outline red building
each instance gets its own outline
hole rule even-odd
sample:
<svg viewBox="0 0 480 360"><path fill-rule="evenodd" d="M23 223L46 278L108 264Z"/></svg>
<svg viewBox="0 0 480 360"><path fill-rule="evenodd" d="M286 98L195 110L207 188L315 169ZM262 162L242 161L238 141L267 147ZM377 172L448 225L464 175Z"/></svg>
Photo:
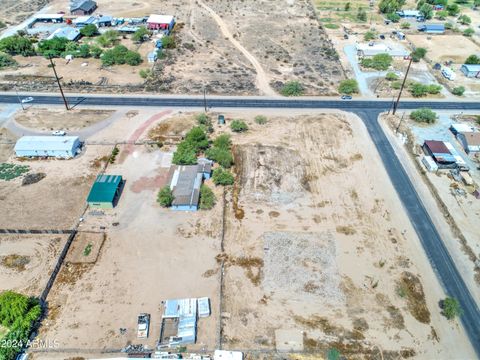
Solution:
<svg viewBox="0 0 480 360"><path fill-rule="evenodd" d="M147 21L147 28L150 30L165 30L170 31L173 27L175 23L174 17L170 15L161 15L151 14Z"/></svg>

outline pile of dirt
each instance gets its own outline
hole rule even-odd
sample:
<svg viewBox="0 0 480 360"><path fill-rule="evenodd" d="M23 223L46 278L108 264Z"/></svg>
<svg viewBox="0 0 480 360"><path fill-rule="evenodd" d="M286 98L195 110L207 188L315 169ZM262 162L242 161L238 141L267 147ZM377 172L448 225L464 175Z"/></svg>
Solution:
<svg viewBox="0 0 480 360"><path fill-rule="evenodd" d="M265 252L265 261L263 285L265 289L276 293L301 294L313 294L316 299L321 298L327 304L338 305L346 300L344 294L340 289L340 277L337 270L335 240L331 232L315 233L269 232L263 235L263 241Z"/></svg>
<svg viewBox="0 0 480 360"><path fill-rule="evenodd" d="M25 186L37 183L46 177L46 174L44 173L30 173L25 175L22 181L22 186Z"/></svg>
<svg viewBox="0 0 480 360"><path fill-rule="evenodd" d="M25 270L27 265L29 264L31 260L29 256L24 256L16 254L11 254L13 255L9 255L2 257L0 264L5 267L21 272Z"/></svg>
<svg viewBox="0 0 480 360"><path fill-rule="evenodd" d="M422 285L418 277L413 274L409 272L403 272L399 281L398 284L399 289L406 298L407 300L408 309L412 316L421 323L428 324L430 323L430 314L425 300L425 296Z"/></svg>
<svg viewBox="0 0 480 360"><path fill-rule="evenodd" d="M306 165L300 154L296 150L278 146L266 146L259 144L234 146L234 155L239 185L244 193L243 197L250 201L283 204L287 204L303 196L310 189L305 169Z"/></svg>

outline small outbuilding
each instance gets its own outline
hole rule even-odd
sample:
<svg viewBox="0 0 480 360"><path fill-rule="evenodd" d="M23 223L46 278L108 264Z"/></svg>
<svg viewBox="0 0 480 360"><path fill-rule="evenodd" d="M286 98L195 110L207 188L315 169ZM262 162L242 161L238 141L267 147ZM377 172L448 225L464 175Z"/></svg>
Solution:
<svg viewBox="0 0 480 360"><path fill-rule="evenodd" d="M456 168L457 166L455 157L451 153L447 147L444 142L440 141L430 140L426 140L423 145L423 149L427 156L431 156L437 164L439 169L443 169Z"/></svg>
<svg viewBox="0 0 480 360"><path fill-rule="evenodd" d="M173 169L173 173L171 177L170 188L172 191L174 198L171 208L174 210L193 211L199 210L198 209L200 194L200 189L203 178L203 174L199 172L199 168L198 165L186 165L182 166L175 166Z"/></svg>
<svg viewBox="0 0 480 360"><path fill-rule="evenodd" d="M463 132L456 134L457 138L462 145L466 153L476 152L480 152L480 132Z"/></svg>
<svg viewBox="0 0 480 360"><path fill-rule="evenodd" d="M455 124L451 124L450 128L449 128L453 135L456 135L463 132L471 132L475 131L475 128L469 125L461 123L453 123Z"/></svg>
<svg viewBox="0 0 480 360"><path fill-rule="evenodd" d="M76 41L81 36L80 32L77 28L69 27L61 27L63 28L56 29L47 39L49 40L55 38L64 38L70 41Z"/></svg>
<svg viewBox="0 0 480 360"><path fill-rule="evenodd" d="M45 157L68 158L72 158L80 151L81 143L78 136L22 136L16 143L14 149L17 157Z"/></svg>
<svg viewBox="0 0 480 360"><path fill-rule="evenodd" d="M467 77L472 78L480 78L480 65L464 64L463 64L460 69L463 74Z"/></svg>
<svg viewBox="0 0 480 360"><path fill-rule="evenodd" d="M76 1L72 4L70 8L70 12L72 15L76 15L80 16L85 15L89 15L93 13L97 8L97 4L95 1L89 0L79 0L81 1Z"/></svg>
<svg viewBox="0 0 480 360"><path fill-rule="evenodd" d="M95 22L95 18L92 16L81 16L74 20L73 21L73 25L78 28L82 28L88 25L96 23Z"/></svg>
<svg viewBox="0 0 480 360"><path fill-rule="evenodd" d="M400 10L402 11L397 11L396 14L403 18L416 18L421 16L421 12L417 10Z"/></svg>
<svg viewBox="0 0 480 360"><path fill-rule="evenodd" d="M147 20L147 28L150 30L162 30L171 31L175 24L175 21L173 16L169 15L161 15L151 14Z"/></svg>
<svg viewBox="0 0 480 360"><path fill-rule="evenodd" d="M93 208L110 209L114 207L118 201L121 191L123 185L123 181L122 176L118 175L98 175L94 183L88 196L87 201L88 205Z"/></svg>
<svg viewBox="0 0 480 360"><path fill-rule="evenodd" d="M112 26L113 21L113 17L111 16L100 15L95 21L95 25L96 23L97 27L108 27Z"/></svg>
<svg viewBox="0 0 480 360"><path fill-rule="evenodd" d="M443 34L445 31L445 25L443 24L426 24L418 27L418 30L428 34Z"/></svg>

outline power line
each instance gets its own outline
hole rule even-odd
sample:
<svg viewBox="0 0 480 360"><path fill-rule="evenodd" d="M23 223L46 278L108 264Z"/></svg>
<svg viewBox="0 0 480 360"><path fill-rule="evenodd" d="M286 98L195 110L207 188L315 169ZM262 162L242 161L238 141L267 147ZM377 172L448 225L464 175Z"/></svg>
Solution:
<svg viewBox="0 0 480 360"><path fill-rule="evenodd" d="M410 55L410 60L406 71L405 76L402 83L398 96L397 100L393 107L393 111L392 114L395 115L397 109L399 104L402 92L404 88L409 71L410 67L412 63L413 57L414 56Z"/></svg>
<svg viewBox="0 0 480 360"><path fill-rule="evenodd" d="M54 63L51 56L47 57L49 58L57 83L62 97L67 111L70 110L68 104L67 100L65 97L60 81L60 79L57 74Z"/></svg>

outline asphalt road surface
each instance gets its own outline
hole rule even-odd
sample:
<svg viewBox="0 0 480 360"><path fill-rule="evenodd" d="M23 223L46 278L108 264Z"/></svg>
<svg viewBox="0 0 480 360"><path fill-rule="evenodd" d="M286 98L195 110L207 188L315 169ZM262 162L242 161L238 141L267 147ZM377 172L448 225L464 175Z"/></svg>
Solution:
<svg viewBox="0 0 480 360"><path fill-rule="evenodd" d="M417 233L429 260L439 279L446 293L459 301L463 310L462 321L473 347L480 359L480 311L448 252L429 215L378 122L379 113L387 110L392 106L392 101L357 101L294 99L234 98L217 98L209 97L206 104L211 108L285 108L316 109L323 108L344 110L355 113L363 120L374 143L382 159L383 163ZM98 96L92 97L86 96L80 104L84 105L123 106L193 107L204 107L204 102L203 98L185 97L160 97ZM472 110L480 111L480 102L402 101L399 109L415 109L421 107L429 107L435 109L467 111ZM32 104L63 104L62 99L57 96L35 95ZM0 103L18 103L18 98L14 95L0 95ZM76 97L69 99L72 103L78 101Z"/></svg>

